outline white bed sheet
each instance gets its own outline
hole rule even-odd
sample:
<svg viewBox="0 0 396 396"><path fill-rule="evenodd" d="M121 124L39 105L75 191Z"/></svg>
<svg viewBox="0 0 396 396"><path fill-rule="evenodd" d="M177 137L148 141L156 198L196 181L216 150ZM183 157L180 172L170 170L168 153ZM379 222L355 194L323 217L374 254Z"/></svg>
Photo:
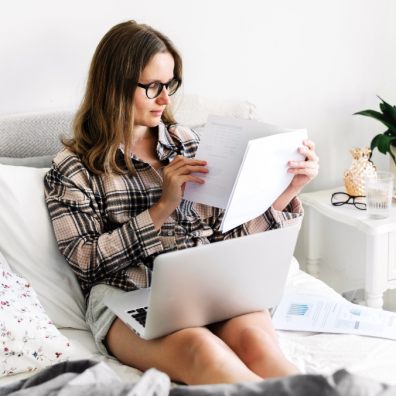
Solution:
<svg viewBox="0 0 396 396"><path fill-rule="evenodd" d="M378 338L349 335L301 332L278 331L280 344L286 356L298 366L303 373L319 373L328 375L339 369L344 368L354 374L373 379L377 381L395 385L396 381L396 341ZM309 293L336 298L343 300L342 296L323 282L300 270L294 265L289 275L287 289L291 292Z"/></svg>
<svg viewBox="0 0 396 396"><path fill-rule="evenodd" d="M345 368L352 373L390 384L396 384L396 341L367 337L348 335L279 331L279 340L282 348L287 357L297 365L303 373L319 373L327 375L341 368ZM99 354L96 348L91 335L88 331L72 329L61 329L62 334L69 338L73 347L72 354L72 359L82 359L87 358L104 361L125 381L136 382L141 374L139 370L124 365L113 359L106 358ZM298 262L294 260L289 276L287 287L288 291L307 293L313 293L343 299L338 293L321 281L298 269ZM33 375L34 373L22 373L0 379L0 386Z"/></svg>

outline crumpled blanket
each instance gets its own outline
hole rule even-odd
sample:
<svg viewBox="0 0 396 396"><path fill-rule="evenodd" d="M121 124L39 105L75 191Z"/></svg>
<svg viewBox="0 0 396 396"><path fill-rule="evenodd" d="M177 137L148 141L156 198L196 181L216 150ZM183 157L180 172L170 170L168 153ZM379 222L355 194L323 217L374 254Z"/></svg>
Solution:
<svg viewBox="0 0 396 396"><path fill-rule="evenodd" d="M344 370L340 370L327 378L321 375L306 374L267 380L255 383L223 384L192 386L183 385L172 387L170 379L166 374L155 369L149 369L136 383L122 382L117 375L106 363L89 360L77 360L59 363L44 370L27 379L17 381L0 388L0 396L50 396L54 395L65 396L99 396L103 395L110 396L179 396L184 395L193 396L197 395L234 396L256 396L260 395L277 396L389 396L396 395L396 386L391 386L353 375Z"/></svg>

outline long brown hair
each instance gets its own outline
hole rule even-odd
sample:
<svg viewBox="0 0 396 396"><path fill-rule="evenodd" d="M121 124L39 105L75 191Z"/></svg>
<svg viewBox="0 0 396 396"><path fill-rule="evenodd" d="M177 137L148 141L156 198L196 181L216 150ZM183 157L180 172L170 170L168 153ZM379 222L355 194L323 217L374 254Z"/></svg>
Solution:
<svg viewBox="0 0 396 396"><path fill-rule="evenodd" d="M64 145L79 156L89 170L96 174L100 174L109 172L124 173L126 168L119 166L116 161L116 153L120 143L125 145L124 156L125 164L130 172L135 172L129 155L133 125L133 100L137 82L143 70L155 54L162 52L168 52L173 56L175 64L174 71L174 77L182 81L182 59L173 44L166 36L149 26L132 21L128 21L119 24L110 29L102 39L97 47L91 63L84 98L76 114L73 124L74 135L72 139L62 141ZM169 107L166 107L161 119L166 125L176 123Z"/></svg>

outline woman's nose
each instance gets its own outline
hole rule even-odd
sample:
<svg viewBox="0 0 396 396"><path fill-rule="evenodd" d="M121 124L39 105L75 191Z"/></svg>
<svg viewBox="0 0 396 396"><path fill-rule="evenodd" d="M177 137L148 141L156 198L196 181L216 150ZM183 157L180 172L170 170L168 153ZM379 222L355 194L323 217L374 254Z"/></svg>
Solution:
<svg viewBox="0 0 396 396"><path fill-rule="evenodd" d="M168 93L168 89L164 86L160 94L157 98L157 102L160 104L164 105L165 104L169 104L170 102L170 98Z"/></svg>

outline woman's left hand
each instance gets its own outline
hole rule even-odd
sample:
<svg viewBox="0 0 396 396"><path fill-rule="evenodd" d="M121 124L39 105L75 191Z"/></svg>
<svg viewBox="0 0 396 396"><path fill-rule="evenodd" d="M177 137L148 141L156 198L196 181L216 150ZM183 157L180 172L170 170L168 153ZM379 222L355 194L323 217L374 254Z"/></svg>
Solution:
<svg viewBox="0 0 396 396"><path fill-rule="evenodd" d="M315 151L315 145L313 141L308 139L303 141L303 146L298 149L300 153L305 156L305 161L289 161L288 164L289 167L288 172L294 174L294 176L290 184L293 190L301 191L303 187L314 179L318 175L319 167L319 159Z"/></svg>

